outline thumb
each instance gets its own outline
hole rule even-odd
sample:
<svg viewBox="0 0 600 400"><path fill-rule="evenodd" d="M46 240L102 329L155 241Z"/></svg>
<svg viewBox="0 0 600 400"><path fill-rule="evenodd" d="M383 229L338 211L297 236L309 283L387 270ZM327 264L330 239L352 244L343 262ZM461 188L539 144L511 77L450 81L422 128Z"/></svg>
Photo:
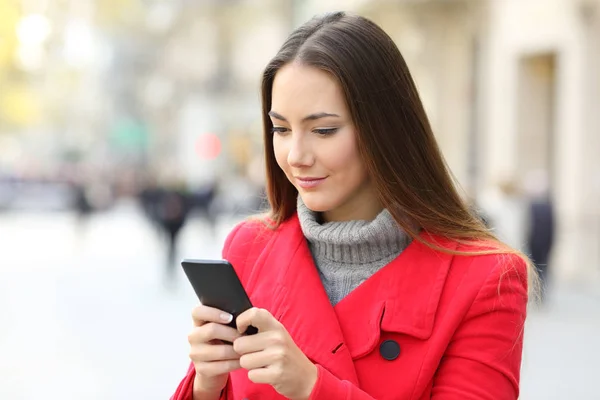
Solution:
<svg viewBox="0 0 600 400"><path fill-rule="evenodd" d="M245 333L249 326L255 327L260 332L268 331L276 329L280 324L271 313L267 310L259 308L252 308L239 315L236 321L237 328L240 333Z"/></svg>

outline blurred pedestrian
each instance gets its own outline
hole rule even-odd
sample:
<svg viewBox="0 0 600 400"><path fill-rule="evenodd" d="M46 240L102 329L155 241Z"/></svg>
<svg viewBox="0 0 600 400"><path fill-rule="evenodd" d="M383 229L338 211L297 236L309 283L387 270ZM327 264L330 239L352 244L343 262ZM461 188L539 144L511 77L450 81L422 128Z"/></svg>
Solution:
<svg viewBox="0 0 600 400"><path fill-rule="evenodd" d="M541 170L536 170L527 175L525 185L529 200L529 206L527 240L527 249L539 273L542 288L541 295L542 302L546 298L548 290L549 265L552 249L554 244L556 227L554 206L551 196L548 176L546 172Z"/></svg>
<svg viewBox="0 0 600 400"><path fill-rule="evenodd" d="M75 234L78 241L83 241L86 235L89 219L94 210L90 197L89 184L89 175L85 172L84 168L80 166L78 172L73 172L69 178L68 182L72 195L72 209L75 214Z"/></svg>
<svg viewBox="0 0 600 400"><path fill-rule="evenodd" d="M74 206L79 221L83 224L87 219L93 210L93 208L89 200L84 182L75 182L72 186L74 197Z"/></svg>
<svg viewBox="0 0 600 400"><path fill-rule="evenodd" d="M218 188L217 180L215 179L205 183L197 189L190 193L190 207L201 216L208 225L211 232L215 233L216 224L219 211L214 207L214 203L217 196Z"/></svg>
<svg viewBox="0 0 600 400"><path fill-rule="evenodd" d="M154 176L149 176L144 179L139 195L139 201L146 217L147 217L152 226L160 231L159 213L159 209L161 194L161 190Z"/></svg>
<svg viewBox="0 0 600 400"><path fill-rule="evenodd" d="M234 316L224 311L200 305L191 312L195 326L189 336L191 365L172 399L370 399L517 399L529 279L536 275L526 256L498 241L460 198L441 154L406 63L391 38L370 20L339 12L316 17L294 31L265 69L261 88L269 213L240 223L226 239L222 256L231 262L255 306L237 317L237 330L228 325ZM250 324L259 330L256 335L241 335Z"/></svg>
<svg viewBox="0 0 600 400"><path fill-rule="evenodd" d="M181 185L174 185L170 184L165 187L160 189L160 193L157 197L156 214L157 221L166 236L166 267L167 277L169 280L173 279L176 265L177 265L177 243L179 234L185 223L190 209L190 205L188 196Z"/></svg>

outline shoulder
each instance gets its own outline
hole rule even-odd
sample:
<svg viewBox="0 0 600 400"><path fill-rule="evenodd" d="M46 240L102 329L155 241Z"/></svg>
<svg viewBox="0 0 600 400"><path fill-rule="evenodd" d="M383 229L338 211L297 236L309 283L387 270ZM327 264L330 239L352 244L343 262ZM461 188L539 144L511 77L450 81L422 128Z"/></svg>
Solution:
<svg viewBox="0 0 600 400"><path fill-rule="evenodd" d="M242 254L246 254L254 248L262 250L265 246L277 236L283 235L296 234L300 229L297 214L295 214L277 226L275 221L266 215L252 216L237 224L228 235L225 240L223 250L223 258L236 257Z"/></svg>
<svg viewBox="0 0 600 400"><path fill-rule="evenodd" d="M527 257L519 252L503 245L489 240L464 241L432 235L425 238L426 242L438 247L432 251L439 253L437 257L443 257L442 252L451 257L450 278L461 279L468 278L476 285L488 280L500 279L504 275L512 275L526 282L530 267Z"/></svg>
<svg viewBox="0 0 600 400"><path fill-rule="evenodd" d="M526 258L520 254L509 249L498 249L493 243L479 243L475 245L459 245L457 250L465 255L456 255L452 266L457 283L471 287L475 302L485 299L492 300L503 299L509 297L521 303L527 303L531 270ZM494 254L476 254L490 250Z"/></svg>
<svg viewBox="0 0 600 400"><path fill-rule="evenodd" d="M223 248L223 257L228 258L232 253L236 253L240 251L246 250L251 246L269 239L275 232L272 220L265 217L252 217L238 223L237 224L226 237Z"/></svg>
<svg viewBox="0 0 600 400"><path fill-rule="evenodd" d="M525 256L520 253L509 248L503 248L491 242L486 241L482 241L475 244L459 244L456 250L466 254L458 257L459 262L466 264L475 269L483 276L493 279L494 276L499 277L508 274L519 276L526 278L528 273L528 262Z"/></svg>
<svg viewBox="0 0 600 400"><path fill-rule="evenodd" d="M276 241L275 238L290 231L289 227L294 227L297 223L297 218L290 218L278 226L273 220L265 216L259 216L255 217L251 217L237 224L228 235L225 240L222 253L222 258L229 261L234 267L239 277L244 281L252 274L256 263L264 253L269 251Z"/></svg>

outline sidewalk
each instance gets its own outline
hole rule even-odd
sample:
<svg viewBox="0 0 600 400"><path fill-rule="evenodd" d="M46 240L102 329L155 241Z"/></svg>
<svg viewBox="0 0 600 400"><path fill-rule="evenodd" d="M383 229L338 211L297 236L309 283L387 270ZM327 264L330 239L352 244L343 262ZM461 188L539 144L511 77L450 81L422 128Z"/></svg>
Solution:
<svg viewBox="0 0 600 400"><path fill-rule="evenodd" d="M188 361L187 335L191 326L189 311L198 302L180 270L174 286L164 286L164 247L136 208L126 204L105 214L92 218L86 225L77 227L71 214L0 214L0 345L0 400L32 400L40 398L51 400L96 400L167 399L185 372ZM560 286L550 294L548 307L530 312L525 332L525 345L522 370L522 400L600 400L597 382L600 376L600 298L595 291L586 291L576 287ZM182 233L179 253L181 257L219 257L224 238L239 218L221 220L214 233L200 220L191 220Z"/></svg>

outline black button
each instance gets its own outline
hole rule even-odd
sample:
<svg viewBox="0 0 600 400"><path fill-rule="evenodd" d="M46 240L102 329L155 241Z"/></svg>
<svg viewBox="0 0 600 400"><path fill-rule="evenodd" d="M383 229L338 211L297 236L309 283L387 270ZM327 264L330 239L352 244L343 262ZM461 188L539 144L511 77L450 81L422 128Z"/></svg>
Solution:
<svg viewBox="0 0 600 400"><path fill-rule="evenodd" d="M390 361L395 360L399 356L400 352L400 345L396 341L392 340L387 340L382 342L380 346L380 353L383 358Z"/></svg>

